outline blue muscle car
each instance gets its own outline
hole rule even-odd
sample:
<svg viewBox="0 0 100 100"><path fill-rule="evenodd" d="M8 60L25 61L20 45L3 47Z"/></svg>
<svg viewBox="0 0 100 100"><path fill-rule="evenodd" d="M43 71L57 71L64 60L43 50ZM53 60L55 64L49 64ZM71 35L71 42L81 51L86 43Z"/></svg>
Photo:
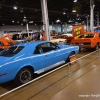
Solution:
<svg viewBox="0 0 100 100"><path fill-rule="evenodd" d="M69 56L77 54L79 50L79 47L77 46L70 46L61 44L59 45L55 45L54 43L47 41L37 41L39 42L35 42L23 43L15 45L8 49L4 50L0 52L0 83L8 82L9 81L13 80L19 85L23 84L33 79L35 73L39 74L44 72L48 70L64 63L67 61L69 61Z"/></svg>

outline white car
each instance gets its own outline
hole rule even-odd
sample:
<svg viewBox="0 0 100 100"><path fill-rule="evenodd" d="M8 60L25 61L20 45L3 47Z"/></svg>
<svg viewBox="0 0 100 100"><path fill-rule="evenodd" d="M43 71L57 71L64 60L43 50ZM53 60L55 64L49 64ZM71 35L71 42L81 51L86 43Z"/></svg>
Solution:
<svg viewBox="0 0 100 100"><path fill-rule="evenodd" d="M54 43L59 44L61 43L66 44L67 40L65 39L64 39L58 38L60 39L55 39L49 40Z"/></svg>

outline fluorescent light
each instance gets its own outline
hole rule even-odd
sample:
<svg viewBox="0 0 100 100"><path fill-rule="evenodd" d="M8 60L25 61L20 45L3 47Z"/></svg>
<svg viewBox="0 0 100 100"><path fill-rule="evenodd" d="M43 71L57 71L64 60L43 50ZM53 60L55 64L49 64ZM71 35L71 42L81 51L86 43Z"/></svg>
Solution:
<svg viewBox="0 0 100 100"><path fill-rule="evenodd" d="M14 19L12 22L14 23Z"/></svg>

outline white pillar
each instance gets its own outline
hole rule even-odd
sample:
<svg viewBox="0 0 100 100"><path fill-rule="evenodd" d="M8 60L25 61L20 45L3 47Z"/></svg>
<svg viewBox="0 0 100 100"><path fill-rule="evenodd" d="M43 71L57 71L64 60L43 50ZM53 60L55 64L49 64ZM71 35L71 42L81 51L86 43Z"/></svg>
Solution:
<svg viewBox="0 0 100 100"><path fill-rule="evenodd" d="M47 0L40 0L41 2L42 15L43 22L44 30L46 34L46 40L50 40L49 25L48 13L47 4Z"/></svg>
<svg viewBox="0 0 100 100"><path fill-rule="evenodd" d="M89 27L88 22L89 24L89 18L88 20L89 16L87 14L87 29L86 27L87 31L89 31Z"/></svg>
<svg viewBox="0 0 100 100"><path fill-rule="evenodd" d="M27 21L26 26L28 35L29 37L29 28L28 23Z"/></svg>
<svg viewBox="0 0 100 100"><path fill-rule="evenodd" d="M99 27L99 12L97 12L97 27Z"/></svg>
<svg viewBox="0 0 100 100"><path fill-rule="evenodd" d="M67 33L67 24L66 21L64 27L65 25L65 33Z"/></svg>
<svg viewBox="0 0 100 100"><path fill-rule="evenodd" d="M90 0L90 10L91 8L90 15L90 28L91 32L94 32L94 27L93 29L94 25L94 0Z"/></svg>
<svg viewBox="0 0 100 100"><path fill-rule="evenodd" d="M53 21L52 24L52 30L54 30L53 25Z"/></svg>

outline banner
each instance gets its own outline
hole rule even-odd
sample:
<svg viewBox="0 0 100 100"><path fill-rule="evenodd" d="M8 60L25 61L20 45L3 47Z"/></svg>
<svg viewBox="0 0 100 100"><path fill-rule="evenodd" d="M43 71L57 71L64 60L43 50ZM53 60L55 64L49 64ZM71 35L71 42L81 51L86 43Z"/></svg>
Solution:
<svg viewBox="0 0 100 100"><path fill-rule="evenodd" d="M84 25L76 25L78 26L73 26L72 31L72 33L74 37L84 33Z"/></svg>

